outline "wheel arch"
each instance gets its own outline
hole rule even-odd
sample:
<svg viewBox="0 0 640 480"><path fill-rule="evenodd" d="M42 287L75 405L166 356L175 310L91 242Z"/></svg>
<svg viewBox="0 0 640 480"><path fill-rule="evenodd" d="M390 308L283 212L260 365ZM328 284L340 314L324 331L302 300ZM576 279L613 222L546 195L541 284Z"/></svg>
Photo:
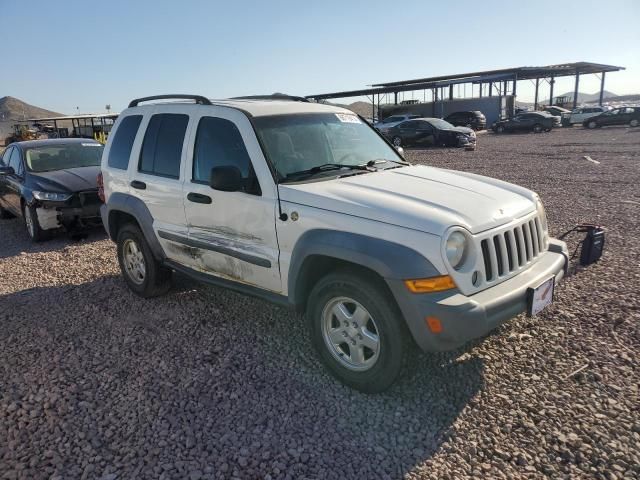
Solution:
<svg viewBox="0 0 640 480"><path fill-rule="evenodd" d="M118 232L121 227L128 223L133 223L140 229L152 252L157 259L162 260L166 258L166 256L153 229L153 218L149 210L142 200L125 193L117 192L111 194L107 204L103 205L101 211L104 226L109 236L113 241L117 240Z"/></svg>
<svg viewBox="0 0 640 480"><path fill-rule="evenodd" d="M413 249L393 242L355 233L319 229L306 232L298 241L292 253L287 284L289 301L298 309L304 309L309 294L314 285L327 274L338 269L348 268L381 282L388 288L386 279L399 279L422 278L441 274L430 261Z"/></svg>

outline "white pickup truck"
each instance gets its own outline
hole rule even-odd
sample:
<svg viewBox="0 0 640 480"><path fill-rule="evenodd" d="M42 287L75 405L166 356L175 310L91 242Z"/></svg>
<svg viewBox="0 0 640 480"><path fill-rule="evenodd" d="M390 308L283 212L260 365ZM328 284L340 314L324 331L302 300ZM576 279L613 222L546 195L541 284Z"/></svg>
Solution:
<svg viewBox="0 0 640 480"><path fill-rule="evenodd" d="M167 292L173 270L203 281L264 298L305 312L311 340L324 364L341 381L364 392L379 392L389 387L400 374L410 351L417 346L426 351L450 350L487 333L506 320L526 311L533 315L551 302L555 285L563 276L568 263L565 243L549 238L544 207L535 193L518 186L473 174L410 164L374 128L348 110L292 97L210 100L201 96L173 95L136 99L118 118L103 154L99 183L104 204L100 210L106 230L117 245L117 255L125 281L133 291L145 298ZM184 102L140 104L178 97Z"/></svg>

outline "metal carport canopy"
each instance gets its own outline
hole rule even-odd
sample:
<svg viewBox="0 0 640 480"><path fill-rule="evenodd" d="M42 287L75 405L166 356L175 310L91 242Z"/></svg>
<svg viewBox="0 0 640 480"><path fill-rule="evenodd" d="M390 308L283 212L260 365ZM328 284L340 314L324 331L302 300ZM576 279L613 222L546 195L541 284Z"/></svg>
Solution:
<svg viewBox="0 0 640 480"><path fill-rule="evenodd" d="M311 95L305 97L317 100L362 96L436 88L449 85L467 83L480 83L504 80L521 80L559 77L609 72L624 70L624 67L586 62L578 62L536 67L521 67L473 72L454 75L449 75L375 84L371 88Z"/></svg>

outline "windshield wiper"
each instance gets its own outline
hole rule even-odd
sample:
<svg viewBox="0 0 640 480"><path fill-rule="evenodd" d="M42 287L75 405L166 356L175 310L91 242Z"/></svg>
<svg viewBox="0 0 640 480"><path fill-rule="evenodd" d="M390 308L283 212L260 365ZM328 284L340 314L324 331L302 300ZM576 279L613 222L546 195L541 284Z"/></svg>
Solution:
<svg viewBox="0 0 640 480"><path fill-rule="evenodd" d="M353 165L334 163L327 163L321 165L315 166L309 169L290 173L286 175L285 179L289 179L295 177L301 177L313 175L323 172L342 170L343 169L353 170L374 171L369 164L359 165Z"/></svg>

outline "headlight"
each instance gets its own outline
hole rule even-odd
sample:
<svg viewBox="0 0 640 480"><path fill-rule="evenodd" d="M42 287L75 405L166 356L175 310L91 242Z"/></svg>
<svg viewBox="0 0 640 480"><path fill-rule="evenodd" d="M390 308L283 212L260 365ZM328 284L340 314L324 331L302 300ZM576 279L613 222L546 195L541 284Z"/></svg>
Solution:
<svg viewBox="0 0 640 480"><path fill-rule="evenodd" d="M544 233L548 232L548 227L546 213L543 205L541 201L538 199L536 203L536 206L537 212L541 222Z"/></svg>
<svg viewBox="0 0 640 480"><path fill-rule="evenodd" d="M32 191L33 195L37 200L48 201L52 201L63 202L71 198L71 194L50 192Z"/></svg>
<svg viewBox="0 0 640 480"><path fill-rule="evenodd" d="M464 260L467 240L465 235L459 231L453 231L447 239L445 247L447 259L453 268L456 269L461 266Z"/></svg>

